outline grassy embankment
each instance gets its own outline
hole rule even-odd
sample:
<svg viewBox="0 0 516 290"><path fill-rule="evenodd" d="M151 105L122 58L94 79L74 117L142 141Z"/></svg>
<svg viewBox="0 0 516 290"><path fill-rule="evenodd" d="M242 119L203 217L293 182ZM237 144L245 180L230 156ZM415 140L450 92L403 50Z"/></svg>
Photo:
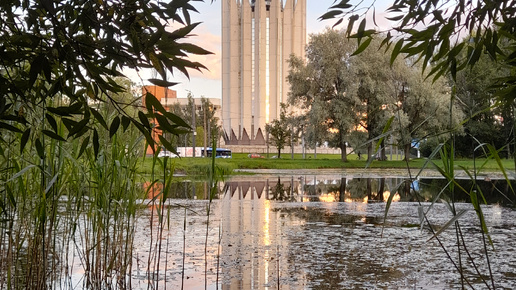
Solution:
<svg viewBox="0 0 516 290"><path fill-rule="evenodd" d="M216 167L225 174L231 174L237 169L312 169L335 168L365 168L367 165L367 161L363 159L359 160L355 154L348 155L348 162L341 162L339 154L318 154L316 159L311 155L307 155L304 160L301 154L295 154L292 160L290 154L282 155L282 159L264 158L248 158L246 154L240 154L236 153L231 159L216 159ZM171 163L176 173L182 173L190 175L202 175L209 171L211 158L173 158ZM369 164L368 168L383 168L402 169L407 168L407 163L402 160L389 160L387 161L374 161ZM454 161L456 169L466 168L470 170L474 169L474 163L472 159L458 159ZM493 160L489 160L483 167L483 172L488 172L499 171L498 164ZM410 168L414 169L421 168L427 163L427 159L414 159L409 162ZM140 168L143 173L150 173L152 158L144 158ZM514 170L514 160L506 159L501 160L504 167L509 170ZM481 167L486 159L477 159L476 164L477 168ZM440 160L433 160L437 165L441 164ZM426 168L434 168L434 165L428 164Z"/></svg>

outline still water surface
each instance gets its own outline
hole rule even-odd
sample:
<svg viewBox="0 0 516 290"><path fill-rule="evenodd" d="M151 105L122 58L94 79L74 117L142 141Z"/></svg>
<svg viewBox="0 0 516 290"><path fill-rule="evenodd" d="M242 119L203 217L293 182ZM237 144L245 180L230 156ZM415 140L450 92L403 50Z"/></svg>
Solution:
<svg viewBox="0 0 516 290"><path fill-rule="evenodd" d="M432 188L438 188L443 180L428 178L399 188L384 223L385 199L406 178L399 176L353 176L341 173L322 174L271 174L255 176L236 176L218 185L218 193L212 204L208 222L208 189L206 183L186 181L175 184L170 194L174 197L167 205L166 211L171 220L166 224L162 240L162 253L158 279L158 289L279 289L458 289L462 288L460 275L427 226L420 227L419 211L430 207L433 193L425 193ZM494 245L488 249L495 286L499 289L516 289L516 211L499 202L482 207ZM488 280L484 283L474 271L472 259L486 280L489 274L478 220L472 206L467 203L457 203L457 210L468 210L459 220L470 258L461 247L461 260L465 268L464 275L474 289L487 289L486 283L492 288L492 281ZM141 211L135 237L133 270L131 274L132 286L137 289L147 289L149 278L148 249L159 223L153 206ZM437 203L428 213L428 219L436 230L445 225L452 216L446 203ZM455 229L450 227L438 236L455 263L459 263ZM420 190L423 202L419 203L411 194L416 189ZM492 188L507 186L486 178Z"/></svg>

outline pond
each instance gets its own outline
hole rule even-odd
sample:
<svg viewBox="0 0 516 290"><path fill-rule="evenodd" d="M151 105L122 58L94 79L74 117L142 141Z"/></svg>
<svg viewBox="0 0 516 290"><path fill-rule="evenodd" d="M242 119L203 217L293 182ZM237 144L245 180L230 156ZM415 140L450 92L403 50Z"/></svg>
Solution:
<svg viewBox="0 0 516 290"><path fill-rule="evenodd" d="M507 186L502 180L485 177L484 194L492 204L481 206L493 244L489 243L479 228L479 222L473 206L466 202L455 203L456 211L464 214L458 219L460 226L460 239L466 246L457 246L457 232L454 226L445 229L435 238L428 223L420 226L421 211L425 211L434 231L441 229L453 217L446 202L431 204L437 188L442 188L444 180L430 175L398 188L407 177L396 173L384 174L375 172L353 173L317 170L317 176L307 171L289 172L266 172L253 176L235 176L217 185L218 192L212 202L208 202L209 186L204 182L181 181L173 185L170 192L171 197L162 210L167 220L160 234L158 207L147 201L148 207L139 211L134 237L133 264L129 276L131 289L147 289L149 282L159 289L403 289L437 289L486 288L516 289L516 234L515 230L516 213L503 198L496 199ZM80 264L75 264L70 285L81 285L83 271ZM391 189L397 192L385 219L386 200ZM421 192L420 202L413 196L414 189ZM462 264L464 281L457 269ZM161 251L149 251L156 244ZM460 200L467 201L467 197L459 196ZM493 274L493 282L489 277L490 270ZM485 255L487 249L489 264Z"/></svg>

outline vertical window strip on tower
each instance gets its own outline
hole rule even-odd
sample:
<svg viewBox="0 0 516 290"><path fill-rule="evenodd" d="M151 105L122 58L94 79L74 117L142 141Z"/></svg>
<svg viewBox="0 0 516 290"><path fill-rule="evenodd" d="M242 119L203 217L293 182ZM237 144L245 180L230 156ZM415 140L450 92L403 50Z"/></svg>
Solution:
<svg viewBox="0 0 516 290"><path fill-rule="evenodd" d="M265 122L269 124L270 103L270 98L269 100L270 94L270 64L269 60L270 60L269 54L270 50L270 20L268 16L266 19L266 82L265 86L266 94L266 101L265 99L266 106L265 110L266 110Z"/></svg>

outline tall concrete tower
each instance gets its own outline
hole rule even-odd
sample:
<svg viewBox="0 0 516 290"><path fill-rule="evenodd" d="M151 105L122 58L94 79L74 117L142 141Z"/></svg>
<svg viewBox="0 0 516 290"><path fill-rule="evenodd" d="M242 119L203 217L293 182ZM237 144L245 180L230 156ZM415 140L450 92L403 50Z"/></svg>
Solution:
<svg viewBox="0 0 516 290"><path fill-rule="evenodd" d="M222 109L223 127L226 134L226 144L256 145L265 144L264 134L265 124L279 117L280 109L280 103L287 101L287 95L289 88L286 79L288 72L287 58L292 54L304 57L306 40L306 0L222 0Z"/></svg>

